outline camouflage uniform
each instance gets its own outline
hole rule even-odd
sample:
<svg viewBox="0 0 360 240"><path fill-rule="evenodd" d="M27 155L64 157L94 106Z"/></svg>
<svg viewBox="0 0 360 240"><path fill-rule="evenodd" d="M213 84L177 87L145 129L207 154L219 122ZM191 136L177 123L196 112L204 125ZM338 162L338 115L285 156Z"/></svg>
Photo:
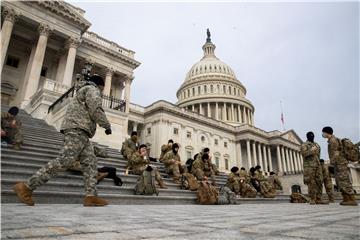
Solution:
<svg viewBox="0 0 360 240"><path fill-rule="evenodd" d="M166 153L170 151L171 149L172 151L172 147L168 144L164 144L163 146L162 144L161 150L161 154L159 158L160 161L162 161Z"/></svg>
<svg viewBox="0 0 360 240"><path fill-rule="evenodd" d="M237 173L231 172L228 176L228 177L227 181L226 186L230 189L236 194L239 194L240 192L240 177L239 173Z"/></svg>
<svg viewBox="0 0 360 240"><path fill-rule="evenodd" d="M334 201L334 196L332 180L330 176L330 174L328 168L325 164L321 164L321 166L323 177L323 181L327 195L328 195L329 200Z"/></svg>
<svg viewBox="0 0 360 240"><path fill-rule="evenodd" d="M201 181L203 180L205 176L211 178L212 183L215 184L215 179L213 169L211 165L211 162L206 162L201 159L197 158L198 159L193 162L192 168L191 170L193 175L196 176L197 180Z"/></svg>
<svg viewBox="0 0 360 240"><path fill-rule="evenodd" d="M214 174L218 175L220 172L218 169L217 165L212 163L211 160L209 160L213 170ZM202 160L202 155L204 154L203 152L199 152L195 160L199 159Z"/></svg>
<svg viewBox="0 0 360 240"><path fill-rule="evenodd" d="M334 166L336 185L337 183L339 190L344 194L351 195L355 194L354 193L350 179L348 167L347 168L348 162L347 160L344 156L342 152L342 148L341 141L333 135L332 136L328 141L328 152L330 160L330 164Z"/></svg>
<svg viewBox="0 0 360 240"><path fill-rule="evenodd" d="M84 180L86 196L96 196L97 194L96 184L97 166L97 160L95 156L93 146L89 139L95 135L97 124L106 129L110 129L111 127L102 108L102 101L99 88L94 83L87 83L78 90L77 94L72 100L69 105L63 122L61 128L61 132L64 133L64 145L58 157L50 162L35 173L26 183L27 187L31 190L34 190L48 181L52 177L56 176L58 172L70 167L78 160L80 161L82 170L84 175Z"/></svg>
<svg viewBox="0 0 360 240"><path fill-rule="evenodd" d="M138 143L133 141L130 137L129 139L127 139L123 142L121 152L123 154L124 158L129 159L132 154L138 150Z"/></svg>
<svg viewBox="0 0 360 240"><path fill-rule="evenodd" d="M245 170L240 170L239 174L240 178L240 193L242 197L249 198L255 198L257 194L257 192L255 188L251 185L250 177L247 171Z"/></svg>
<svg viewBox="0 0 360 240"><path fill-rule="evenodd" d="M259 183L260 189L260 193L261 193L263 197L269 198L271 197L275 197L276 191L270 183L265 177L262 173L261 171L255 171L254 179Z"/></svg>
<svg viewBox="0 0 360 240"><path fill-rule="evenodd" d="M304 180L304 184L308 185L308 190L309 196L312 201L320 200L322 196L322 185L323 181L322 172L320 164L320 147L317 143L313 143L309 141L302 144L300 150L303 157Z"/></svg>
<svg viewBox="0 0 360 240"><path fill-rule="evenodd" d="M268 178L268 182L272 185L274 189L279 190L283 190L283 188L280 180L278 176L272 175L271 174Z"/></svg>
<svg viewBox="0 0 360 240"><path fill-rule="evenodd" d="M139 175L141 175L145 170L149 164L151 162L146 158L142 157L138 151L135 151L130 157L129 155L128 166L130 169L132 174ZM153 170L152 171L154 175L155 173L155 178L159 183L161 182L162 183L163 181L158 170L153 166L152 165Z"/></svg>
<svg viewBox="0 0 360 240"><path fill-rule="evenodd" d="M187 172L187 168L186 166L181 164L181 162L180 157L178 153L176 154L172 151L168 151L164 156L162 160L165 166L166 173L171 174L173 175L173 179L176 181L179 181L180 177L180 172L185 173L183 172ZM175 163L171 163L171 160L175 160L176 161Z"/></svg>
<svg viewBox="0 0 360 240"><path fill-rule="evenodd" d="M14 116L7 112L2 112L1 115L1 129L6 132L6 136L1 139L4 140L8 143L11 144L19 144L19 145L23 144L23 132L21 128L22 123L21 122L16 116ZM12 126L13 121L15 121L15 126Z"/></svg>

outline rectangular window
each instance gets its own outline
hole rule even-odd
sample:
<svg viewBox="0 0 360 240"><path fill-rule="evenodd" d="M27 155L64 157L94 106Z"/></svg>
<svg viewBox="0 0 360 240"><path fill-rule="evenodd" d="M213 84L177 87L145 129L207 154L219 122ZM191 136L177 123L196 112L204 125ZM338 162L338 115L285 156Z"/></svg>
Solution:
<svg viewBox="0 0 360 240"><path fill-rule="evenodd" d="M173 134L178 135L178 128L174 128L173 130Z"/></svg>
<svg viewBox="0 0 360 240"><path fill-rule="evenodd" d="M16 68L18 68L20 59L16 57L9 55L8 55L6 63L6 65Z"/></svg>
<svg viewBox="0 0 360 240"><path fill-rule="evenodd" d="M188 137L186 138L191 138L191 132L187 132L186 136Z"/></svg>
<svg viewBox="0 0 360 240"><path fill-rule="evenodd" d="M227 147L227 142L224 142L224 147Z"/></svg>
<svg viewBox="0 0 360 240"><path fill-rule="evenodd" d="M202 94L201 93L201 89L199 85L198 87L198 95Z"/></svg>
<svg viewBox="0 0 360 240"><path fill-rule="evenodd" d="M215 139L214 141L215 145L218 145L218 139Z"/></svg>
<svg viewBox="0 0 360 240"><path fill-rule="evenodd" d="M151 133L151 128L147 128L147 134L150 135Z"/></svg>
<svg viewBox="0 0 360 240"><path fill-rule="evenodd" d="M192 88L192 95L195 96L195 88Z"/></svg>
<svg viewBox="0 0 360 240"><path fill-rule="evenodd" d="M219 164L219 157L215 157L215 165L219 168L220 167Z"/></svg>
<svg viewBox="0 0 360 240"><path fill-rule="evenodd" d="M223 160L225 161L225 169L228 170L229 170L229 166L228 159Z"/></svg>

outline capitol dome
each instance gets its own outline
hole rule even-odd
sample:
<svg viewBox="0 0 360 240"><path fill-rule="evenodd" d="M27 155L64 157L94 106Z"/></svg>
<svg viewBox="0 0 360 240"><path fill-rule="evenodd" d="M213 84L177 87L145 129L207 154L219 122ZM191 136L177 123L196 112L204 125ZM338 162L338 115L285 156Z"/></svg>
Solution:
<svg viewBox="0 0 360 240"><path fill-rule="evenodd" d="M253 118L254 108L250 101L245 98L246 94L246 89L237 78L231 67L216 57L215 52L216 47L211 41L210 32L208 29L206 42L202 47L204 54L201 60L193 65L187 73L185 80L177 92L177 96L178 100L177 105L188 111L192 111L233 125L245 124L249 124L253 125Z"/></svg>

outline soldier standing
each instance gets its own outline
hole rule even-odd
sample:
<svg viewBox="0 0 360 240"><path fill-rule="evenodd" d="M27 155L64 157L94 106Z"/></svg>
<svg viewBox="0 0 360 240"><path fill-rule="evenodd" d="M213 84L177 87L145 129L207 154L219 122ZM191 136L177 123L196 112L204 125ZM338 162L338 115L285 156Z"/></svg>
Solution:
<svg viewBox="0 0 360 240"><path fill-rule="evenodd" d="M16 117L18 113L19 109L16 107L12 107L7 111L9 112L2 112L1 115L1 135L2 141L4 141L9 144L13 144L14 149L19 150L20 150L20 148L23 143L23 134L21 128L21 121Z"/></svg>
<svg viewBox="0 0 360 240"><path fill-rule="evenodd" d="M304 173L304 182L308 187L308 191L310 199L309 204L328 204L327 202L322 200L322 185L323 181L322 172L320 164L320 146L314 142L314 133L309 131L306 135L307 141L301 145L301 149L300 150L302 155L304 159L303 165Z"/></svg>
<svg viewBox="0 0 360 240"><path fill-rule="evenodd" d="M322 136L328 139L328 152L330 160L330 164L334 167L335 178L337 185L343 196L343 201L339 203L342 205L353 206L357 206L358 204L356 201L354 191L352 187L348 170L348 161L345 157L344 152L342 145L341 140L336 137L333 133L333 129L328 126L322 129Z"/></svg>
<svg viewBox="0 0 360 240"><path fill-rule="evenodd" d="M76 95L71 101L66 112L65 118L61 127L61 131L64 135L64 145L58 157L52 160L39 170L25 182L19 182L13 188L19 199L24 203L28 205L35 205L32 197L32 193L35 189L44 184L52 177L56 176L59 172L72 166L78 160L80 161L82 172L83 170L86 195L83 204L85 206L104 206L108 204L107 200L97 197L96 181L97 171L97 159L95 156L93 146L89 139L95 135L97 124L106 129L105 132L108 135L112 133L110 124L105 115L102 105L101 91L104 86L104 79L97 75L93 75L88 81L82 83Z"/></svg>

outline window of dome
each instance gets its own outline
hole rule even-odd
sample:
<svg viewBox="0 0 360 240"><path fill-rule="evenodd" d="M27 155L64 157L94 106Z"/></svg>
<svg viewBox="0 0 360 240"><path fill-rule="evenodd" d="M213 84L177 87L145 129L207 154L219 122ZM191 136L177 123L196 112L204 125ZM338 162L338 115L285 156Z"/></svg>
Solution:
<svg viewBox="0 0 360 240"><path fill-rule="evenodd" d="M204 68L205 72L207 69L206 65Z"/></svg>
<svg viewBox="0 0 360 240"><path fill-rule="evenodd" d="M240 89L238 89L238 96L240 96Z"/></svg>
<svg viewBox="0 0 360 240"><path fill-rule="evenodd" d="M192 88L192 96L195 96L195 88Z"/></svg>
<svg viewBox="0 0 360 240"><path fill-rule="evenodd" d="M198 93L200 96L201 92L201 88L202 87L198 86Z"/></svg>
<svg viewBox="0 0 360 240"><path fill-rule="evenodd" d="M229 86L229 93L231 96L231 86Z"/></svg>
<svg viewBox="0 0 360 240"><path fill-rule="evenodd" d="M233 91L234 95L236 95L236 90L235 86Z"/></svg>
<svg viewBox="0 0 360 240"><path fill-rule="evenodd" d="M201 141L204 142L205 142L205 137L203 136L201 136Z"/></svg>
<svg viewBox="0 0 360 240"><path fill-rule="evenodd" d="M218 94L220 91L220 87L221 86L217 85L217 90Z"/></svg>
<svg viewBox="0 0 360 240"><path fill-rule="evenodd" d="M212 66L210 64L209 68L210 72L212 70Z"/></svg>
<svg viewBox="0 0 360 240"><path fill-rule="evenodd" d="M216 64L214 67L215 70L217 70Z"/></svg>
<svg viewBox="0 0 360 240"><path fill-rule="evenodd" d="M227 86L223 85L223 93L226 93L226 87Z"/></svg>
<svg viewBox="0 0 360 240"><path fill-rule="evenodd" d="M207 86L205 84L204 89L204 93L207 93Z"/></svg>
<svg viewBox="0 0 360 240"><path fill-rule="evenodd" d="M211 85L210 88L210 92L213 93L213 85Z"/></svg>
<svg viewBox="0 0 360 240"><path fill-rule="evenodd" d="M187 90L188 97L190 97L190 89Z"/></svg>

